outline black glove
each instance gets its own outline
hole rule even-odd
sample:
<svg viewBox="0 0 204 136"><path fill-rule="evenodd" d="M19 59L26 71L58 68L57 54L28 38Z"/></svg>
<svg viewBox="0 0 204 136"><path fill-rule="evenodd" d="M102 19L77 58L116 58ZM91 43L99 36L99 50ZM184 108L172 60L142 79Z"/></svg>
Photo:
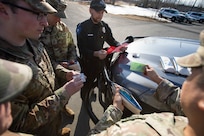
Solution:
<svg viewBox="0 0 204 136"><path fill-rule="evenodd" d="M132 36L127 36L125 39L126 44L127 43L130 43L134 41L134 37Z"/></svg>

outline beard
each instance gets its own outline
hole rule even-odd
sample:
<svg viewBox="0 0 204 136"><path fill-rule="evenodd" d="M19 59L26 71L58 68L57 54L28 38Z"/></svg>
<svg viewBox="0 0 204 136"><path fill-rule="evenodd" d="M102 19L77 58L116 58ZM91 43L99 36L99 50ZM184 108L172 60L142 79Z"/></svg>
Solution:
<svg viewBox="0 0 204 136"><path fill-rule="evenodd" d="M93 23L96 24L100 23L101 22L101 18L92 18Z"/></svg>

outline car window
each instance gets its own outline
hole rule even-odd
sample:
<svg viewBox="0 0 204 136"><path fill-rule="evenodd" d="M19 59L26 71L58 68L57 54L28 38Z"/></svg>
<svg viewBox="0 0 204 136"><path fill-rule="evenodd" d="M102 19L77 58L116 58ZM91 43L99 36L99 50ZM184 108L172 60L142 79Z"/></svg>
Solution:
<svg viewBox="0 0 204 136"><path fill-rule="evenodd" d="M169 12L174 13L176 12L172 10L172 11Z"/></svg>
<svg viewBox="0 0 204 136"><path fill-rule="evenodd" d="M199 16L199 17L203 15L201 13L197 13L193 12L194 13L191 13L191 15L198 16ZM190 13L189 13L189 14L190 14Z"/></svg>
<svg viewBox="0 0 204 136"><path fill-rule="evenodd" d="M174 11L171 13L178 14L178 11Z"/></svg>
<svg viewBox="0 0 204 136"><path fill-rule="evenodd" d="M166 12L170 12L167 8L165 11Z"/></svg>

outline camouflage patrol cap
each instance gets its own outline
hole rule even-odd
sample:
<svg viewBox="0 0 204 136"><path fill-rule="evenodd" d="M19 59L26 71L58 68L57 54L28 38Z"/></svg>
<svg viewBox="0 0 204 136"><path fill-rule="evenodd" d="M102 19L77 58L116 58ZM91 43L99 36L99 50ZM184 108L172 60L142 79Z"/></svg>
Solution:
<svg viewBox="0 0 204 136"><path fill-rule="evenodd" d="M53 8L49 3L44 0L25 0L25 2L26 2L32 7L35 9L41 11L39 12L50 13L56 13L57 12L56 9Z"/></svg>
<svg viewBox="0 0 204 136"><path fill-rule="evenodd" d="M65 10L67 6L66 0L47 0L47 2L57 10L57 13L54 14L60 18L67 18L67 16Z"/></svg>
<svg viewBox="0 0 204 136"><path fill-rule="evenodd" d="M184 67L195 67L204 66L204 29L202 32L201 30L200 37L200 46L195 53L182 57L176 60L178 64Z"/></svg>
<svg viewBox="0 0 204 136"><path fill-rule="evenodd" d="M32 71L30 67L29 66L18 63L5 60L1 59L0 60L0 103L8 102L16 96L23 91L23 89L27 86L30 81L32 77Z"/></svg>

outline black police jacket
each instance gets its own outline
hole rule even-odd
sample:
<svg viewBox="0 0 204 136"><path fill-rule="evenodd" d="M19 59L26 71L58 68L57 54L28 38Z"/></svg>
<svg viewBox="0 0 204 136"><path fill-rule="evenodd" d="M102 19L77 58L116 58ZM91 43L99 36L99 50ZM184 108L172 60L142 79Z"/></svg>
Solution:
<svg viewBox="0 0 204 136"><path fill-rule="evenodd" d="M113 36L110 28L106 22L102 21L98 24L94 24L91 19L89 19L79 24L78 23L76 31L77 35L77 44L79 49L80 57L84 57L87 59L99 59L93 56L93 52L96 51L100 50L103 48L104 42L107 42L109 45L114 46L118 46L119 44L120 43L116 41Z"/></svg>

